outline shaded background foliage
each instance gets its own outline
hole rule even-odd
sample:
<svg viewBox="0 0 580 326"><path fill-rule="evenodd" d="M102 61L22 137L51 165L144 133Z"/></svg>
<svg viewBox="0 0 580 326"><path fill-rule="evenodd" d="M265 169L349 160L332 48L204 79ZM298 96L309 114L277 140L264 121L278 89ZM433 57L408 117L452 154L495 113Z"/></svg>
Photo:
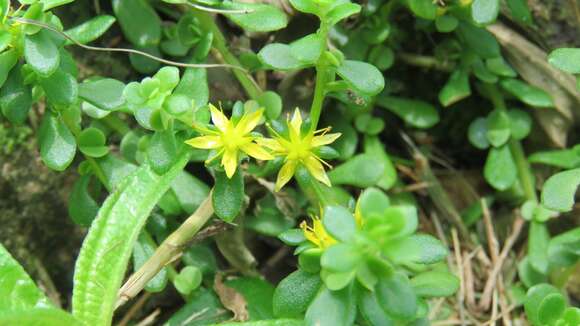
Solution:
<svg viewBox="0 0 580 326"><path fill-rule="evenodd" d="M0 143L5 144L0 160L0 240L16 257L50 294L60 293L62 305L67 306L71 289L70 280L83 232L66 218L67 212L66 200L72 184L72 169L62 174L51 172L41 164L32 132L1 125L0 130ZM412 131L412 135L419 145L433 149L433 154L462 172L463 178L457 178L457 174L444 169L436 171L457 206L464 209L473 199L465 189L474 185L479 190L487 187L481 177L481 165L487 153L472 148L465 140L469 123L489 110L486 100L473 96L442 113L439 124L428 131ZM505 22L547 51L564 45L580 46L580 12L577 1L553 0L547 1L529 0L537 28L531 29L509 20ZM422 99L436 104L439 89L447 81L449 71L401 64L388 71L385 77L389 82L387 86L403 96L421 94ZM78 63L81 77L97 74L124 80L139 80L143 76L131 69L127 56L87 52L76 48L73 52ZM303 71L289 77L275 74L258 73L258 82L279 90L287 107L299 106L306 107L311 97L313 75L311 71ZM56 10L66 26L72 26L84 21L100 12L112 12L109 1L78 0L73 4ZM211 102L232 101L243 97L243 91L229 72L221 69L209 70ZM386 110L375 110L375 114L384 118L387 125L382 136L391 154L402 157L409 157L407 145L399 139L401 120ZM314 31L316 25L313 17L299 16L285 29L277 33L276 38L281 41L290 41ZM233 37L231 48L249 47L256 51L269 41L264 35L250 40L234 25L226 25L228 36ZM411 53L429 52L433 45L441 41L421 33L406 36L408 40L400 51ZM279 245L265 238L250 244L258 259L268 257ZM526 143L531 148L543 148L553 143L540 128L534 128L534 132ZM121 33L117 25L98 41L103 46L123 45ZM278 281L289 272L294 263L288 257L282 268L270 269L266 274L271 281ZM416 20L409 14L396 17L397 23L411 30ZM551 225L555 232L569 228L579 222L561 219L558 223ZM579 301L579 280L572 280L569 291ZM577 132L572 128L567 142L577 143ZM499 211L496 222L500 225L509 223ZM150 305L159 305L168 298L158 297ZM199 169L190 172L210 178ZM176 299L176 293L168 293L169 299ZM42 112L43 108L39 107L31 115ZM546 168L546 177L552 173ZM350 24L357 25L354 19ZM466 187L465 180L471 185Z"/></svg>

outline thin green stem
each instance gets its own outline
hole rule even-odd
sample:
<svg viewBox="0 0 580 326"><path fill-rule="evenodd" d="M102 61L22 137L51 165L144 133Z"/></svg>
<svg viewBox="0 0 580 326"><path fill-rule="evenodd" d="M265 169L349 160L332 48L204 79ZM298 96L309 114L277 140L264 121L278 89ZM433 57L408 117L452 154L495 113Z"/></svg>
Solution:
<svg viewBox="0 0 580 326"><path fill-rule="evenodd" d="M537 194L535 188L535 181L528 161L526 157L522 146L520 142L516 140L510 140L508 144L511 153L516 165L518 172L518 176L524 192L525 196L527 200L532 200L538 202Z"/></svg>
<svg viewBox="0 0 580 326"><path fill-rule="evenodd" d="M310 111L311 129L316 130L320 117L324 100L326 93L326 86L327 82L326 78L327 74L327 66L321 65L316 67L317 76L316 77L316 83L312 105Z"/></svg>
<svg viewBox="0 0 580 326"><path fill-rule="evenodd" d="M220 54L224 62L230 65L241 67L241 64L235 55L231 53L227 45L227 40L216 23L213 16L210 14L196 9L192 9L194 16L198 18L200 22L200 26L206 30L206 32L210 32L214 35L213 45L214 49ZM262 94L262 90L253 78L250 73L244 70L232 70L235 76L251 99L257 99Z"/></svg>
<svg viewBox="0 0 580 326"><path fill-rule="evenodd" d="M321 23L319 34L321 35L322 49L322 54L316 65L316 78L314 96L310 111L311 129L313 132L317 128L326 94L326 87L328 82L329 68L324 55L327 48L328 28L324 23Z"/></svg>
<svg viewBox="0 0 580 326"><path fill-rule="evenodd" d="M123 136L129 132L131 130L127 123L114 114L109 114L109 115L102 119L101 121L110 128L116 132L120 135Z"/></svg>

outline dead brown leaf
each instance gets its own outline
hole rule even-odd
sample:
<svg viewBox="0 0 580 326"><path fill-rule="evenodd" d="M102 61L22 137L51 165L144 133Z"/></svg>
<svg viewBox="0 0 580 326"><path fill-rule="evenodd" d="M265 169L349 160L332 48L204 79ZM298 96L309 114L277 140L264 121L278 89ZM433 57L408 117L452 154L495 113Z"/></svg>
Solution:
<svg viewBox="0 0 580 326"><path fill-rule="evenodd" d="M503 24L498 23L487 27L489 31L494 35L502 46L509 62L518 72L525 81L548 92L552 96L557 110L535 110L537 120L555 145L562 148L566 146L567 134L575 118L579 113L574 110L580 103L580 94L577 90L575 78L571 75L561 71L550 65L547 60L547 53L520 35Z"/></svg>
<svg viewBox="0 0 580 326"><path fill-rule="evenodd" d="M234 315L233 320L236 321L247 321L249 318L249 314L247 308L247 303L244 297L238 292L234 289L226 285L223 281L223 276L221 273L217 273L214 280L214 289L225 308L231 311Z"/></svg>

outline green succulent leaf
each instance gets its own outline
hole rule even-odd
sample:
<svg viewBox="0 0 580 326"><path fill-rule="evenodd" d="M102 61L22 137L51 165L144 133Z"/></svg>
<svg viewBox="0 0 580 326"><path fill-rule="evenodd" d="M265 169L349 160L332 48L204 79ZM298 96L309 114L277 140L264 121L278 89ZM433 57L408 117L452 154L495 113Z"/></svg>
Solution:
<svg viewBox="0 0 580 326"><path fill-rule="evenodd" d="M522 81L515 79L505 79L500 82L502 88L520 100L524 103L529 105L533 107L542 108L549 108L554 107L554 103L550 95L543 90L534 86L532 86Z"/></svg>
<svg viewBox="0 0 580 326"><path fill-rule="evenodd" d="M378 301L388 315L393 318L403 320L410 320L414 318L417 312L418 307L417 300L417 296L414 291L412 285L407 276L399 272L396 272L389 276L383 277L379 280L375 290Z"/></svg>
<svg viewBox="0 0 580 326"><path fill-rule="evenodd" d="M91 179L91 175L83 175L75 182L69 196L69 202L68 209L69 215L74 222L78 225L86 227L90 226L97 214L99 209L99 205L93 198L88 191L88 187Z"/></svg>
<svg viewBox="0 0 580 326"><path fill-rule="evenodd" d="M101 15L94 17L83 23L70 29L64 31L67 35L76 41L82 44L86 44L91 42L97 39L101 36L114 24L116 20L113 16L105 15ZM69 45L74 43L68 39L65 44Z"/></svg>
<svg viewBox="0 0 580 326"><path fill-rule="evenodd" d="M54 42L49 31L45 30L42 30L35 34L25 36L24 41L24 55L27 62L34 71L41 76L48 77L58 69L60 61L60 56L58 47Z"/></svg>
<svg viewBox="0 0 580 326"><path fill-rule="evenodd" d="M475 22L479 24L489 24L495 21L499 13L500 4L500 0L474 0L471 6L471 11L472 17Z"/></svg>
<svg viewBox="0 0 580 326"><path fill-rule="evenodd" d="M447 256L448 252L447 248L438 240L430 235L422 234L417 234L401 239L396 239L386 243L383 247L383 251L386 255L388 257L395 262L400 263L431 264L441 261Z"/></svg>
<svg viewBox="0 0 580 326"><path fill-rule="evenodd" d="M275 290L273 297L273 312L276 317L301 317L308 307L316 295L321 285L320 277L316 274L308 273L299 269L289 275L279 283Z"/></svg>
<svg viewBox="0 0 580 326"><path fill-rule="evenodd" d="M528 161L532 163L543 164L560 168L567 169L572 169L580 167L580 153L575 149L565 149L561 150L557 150L537 152L532 154L528 157Z"/></svg>
<svg viewBox="0 0 580 326"><path fill-rule="evenodd" d="M488 135L487 120L488 119L480 117L472 121L468 129L468 139L472 145L479 149L484 150L490 147L490 143L487 136Z"/></svg>
<svg viewBox="0 0 580 326"><path fill-rule="evenodd" d="M110 151L106 145L106 138L103 132L99 129L92 127L83 130L78 137L78 142L79 150L84 154L91 157L101 157L106 155Z"/></svg>
<svg viewBox="0 0 580 326"><path fill-rule="evenodd" d="M356 303L350 287L348 287L338 291L332 291L325 287L323 287L306 311L305 320L308 325L329 326L343 326L352 325L356 316ZM337 312L329 315L329 311Z"/></svg>
<svg viewBox="0 0 580 326"><path fill-rule="evenodd" d="M541 197L542 203L546 208L560 212L567 212L572 210L574 203L575 192L580 184L580 169L574 169L555 174L546 181L543 187Z"/></svg>
<svg viewBox="0 0 580 326"><path fill-rule="evenodd" d="M511 128L510 117L505 110L496 109L490 113L487 118L486 127L487 131L486 135L487 139L491 145L495 147L499 147L505 144L509 140L511 133Z"/></svg>
<svg viewBox="0 0 580 326"><path fill-rule="evenodd" d="M227 177L224 172L216 172L214 189L212 193L212 201L215 213L220 218L227 222L232 222L241 211L244 199L244 181L242 172L238 169L231 179Z"/></svg>
<svg viewBox="0 0 580 326"><path fill-rule="evenodd" d="M437 5L433 2L429 0L409 0L408 2L410 10L418 17L430 20L434 20L437 15Z"/></svg>
<svg viewBox="0 0 580 326"><path fill-rule="evenodd" d="M376 185L377 183L383 175L385 168L384 160L372 154L360 154L353 157L344 163L336 167L327 174L334 185L343 185L343 184L356 186L362 188L364 188Z"/></svg>
<svg viewBox="0 0 580 326"><path fill-rule="evenodd" d="M580 73L580 49L576 48L561 48L555 50L551 52L548 58L549 63L559 69L565 71L569 73L576 74Z"/></svg>
<svg viewBox="0 0 580 326"><path fill-rule="evenodd" d="M430 128L439 122L439 114L435 107L429 103L423 101L391 96L381 95L376 98L377 105L387 109L403 119L407 123L414 127L421 128Z"/></svg>
<svg viewBox="0 0 580 326"><path fill-rule="evenodd" d="M222 6L226 9L237 10L247 10L247 13L233 14L224 14L232 21L247 31L252 32L269 32L278 30L284 28L288 24L288 20L285 14L280 9L273 5L265 4L230 2L224 2Z"/></svg>
<svg viewBox="0 0 580 326"><path fill-rule="evenodd" d="M471 89L469 83L469 75L465 69L456 69L451 75L449 79L445 85L439 93L439 100L441 104L445 107L450 106L471 95Z"/></svg>
<svg viewBox="0 0 580 326"><path fill-rule="evenodd" d="M508 146L506 145L498 148L491 148L484 166L484 176L487 182L496 189L501 191L506 190L516 182L517 178L517 169L511 153Z"/></svg>
<svg viewBox="0 0 580 326"><path fill-rule="evenodd" d="M19 56L17 49L11 49L0 53L0 87L2 87L6 81L12 69L18 61Z"/></svg>
<svg viewBox="0 0 580 326"><path fill-rule="evenodd" d="M194 290L200 286L202 281L202 274L200 269L196 267L192 266L186 266L174 277L173 282L174 286L180 293L184 295L188 295Z"/></svg>
<svg viewBox="0 0 580 326"><path fill-rule="evenodd" d="M337 70L337 74L342 78L353 88L364 95L371 96L375 95L382 91L385 85L384 77L380 71L373 65L359 61L345 60Z"/></svg>
<svg viewBox="0 0 580 326"><path fill-rule="evenodd" d="M60 106L68 106L76 102L79 91L78 84L75 77L68 73L60 69L59 69L46 78L40 78L40 84L44 90L49 103Z"/></svg>
<svg viewBox="0 0 580 326"><path fill-rule="evenodd" d="M85 82L79 85L79 96L84 100L102 110L111 111L117 109L124 104L123 91L125 87L125 84L117 80L109 78L100 79L98 80Z"/></svg>
<svg viewBox="0 0 580 326"><path fill-rule="evenodd" d="M565 310L566 306L566 302L562 294L558 290L558 289L548 284L540 284L533 287L528 290L526 300L524 306L526 314L532 325L539 326L552 324L561 317Z"/></svg>
<svg viewBox="0 0 580 326"><path fill-rule="evenodd" d="M42 161L50 168L57 171L62 171L67 168L75 157L77 145L75 138L61 117L51 113L44 114L38 133L38 140Z"/></svg>
<svg viewBox="0 0 580 326"><path fill-rule="evenodd" d="M356 225L354 217L350 211L345 208L341 206L326 206L324 209L324 214L322 220L325 229L336 239L343 241L347 241L351 239L356 231Z"/></svg>
<svg viewBox="0 0 580 326"><path fill-rule="evenodd" d="M33 101L32 94L32 90L29 85L25 85L20 70L20 66L16 66L10 73L7 80L0 89L0 106L3 116L7 118L12 123L17 125L24 123L27 117Z"/></svg>
<svg viewBox="0 0 580 326"><path fill-rule="evenodd" d="M139 47L145 47L153 45L158 45L161 39L161 21L159 17L147 0L114 0L112 4L114 12L126 38L133 44Z"/></svg>
<svg viewBox="0 0 580 326"><path fill-rule="evenodd" d="M459 279L451 273L444 271L435 271L424 272L411 279L411 283L417 296L424 297L444 297L452 295L459 289Z"/></svg>

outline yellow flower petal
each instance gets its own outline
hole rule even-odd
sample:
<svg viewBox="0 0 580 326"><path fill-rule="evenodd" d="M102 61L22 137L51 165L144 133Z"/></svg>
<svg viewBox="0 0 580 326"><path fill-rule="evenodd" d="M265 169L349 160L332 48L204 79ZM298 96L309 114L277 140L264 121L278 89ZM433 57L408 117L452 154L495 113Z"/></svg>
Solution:
<svg viewBox="0 0 580 326"><path fill-rule="evenodd" d="M235 173L237 166L238 161L237 158L237 150L226 150L223 155L222 160L222 164L228 178L232 178L232 177Z"/></svg>
<svg viewBox="0 0 580 326"><path fill-rule="evenodd" d="M215 149L220 147L224 145L223 144L221 138L222 137L217 136L199 136L201 137L196 137L185 141L185 143L195 148L202 149Z"/></svg>
<svg viewBox="0 0 580 326"><path fill-rule="evenodd" d="M240 148L240 149L250 156L260 160L271 160L275 158L260 146L258 144L254 143L249 143L244 145L243 144Z"/></svg>
<svg viewBox="0 0 580 326"><path fill-rule="evenodd" d="M322 247L322 245L311 227L309 227L306 221L302 221L300 225L300 227L303 231L304 235L306 239L314 244L318 247Z"/></svg>
<svg viewBox="0 0 580 326"><path fill-rule="evenodd" d="M242 134L246 134L251 132L258 124L262 118L264 110L265 109L260 109L252 113L243 115L242 117L236 126L236 130Z"/></svg>
<svg viewBox="0 0 580 326"><path fill-rule="evenodd" d="M271 150L275 152L284 152L286 151L284 146L277 140L279 139L263 138L258 138L254 140L256 141L256 143Z"/></svg>
<svg viewBox="0 0 580 326"><path fill-rule="evenodd" d="M211 118L213 123L220 131L225 132L227 129L230 122L220 109L218 109L214 106L210 104L210 106Z"/></svg>
<svg viewBox="0 0 580 326"><path fill-rule="evenodd" d="M313 147L318 147L330 144L332 143L341 136L341 133L331 133L333 134L329 134L318 136L314 136L312 140L311 145Z"/></svg>
<svg viewBox="0 0 580 326"><path fill-rule="evenodd" d="M275 186L275 191L279 191L286 183L288 183L293 176L296 170L297 164L298 162L294 160L288 160L282 167L279 172L277 178Z"/></svg>
<svg viewBox="0 0 580 326"><path fill-rule="evenodd" d="M289 130L290 138L292 142L296 142L300 140L300 132L302 124L302 119L300 111L298 108L296 108L292 118L288 126L289 126Z"/></svg>
<svg viewBox="0 0 580 326"><path fill-rule="evenodd" d="M311 175L316 179L322 183L330 187L331 183L326 173L322 164L314 155L311 155L305 159L303 163Z"/></svg>

